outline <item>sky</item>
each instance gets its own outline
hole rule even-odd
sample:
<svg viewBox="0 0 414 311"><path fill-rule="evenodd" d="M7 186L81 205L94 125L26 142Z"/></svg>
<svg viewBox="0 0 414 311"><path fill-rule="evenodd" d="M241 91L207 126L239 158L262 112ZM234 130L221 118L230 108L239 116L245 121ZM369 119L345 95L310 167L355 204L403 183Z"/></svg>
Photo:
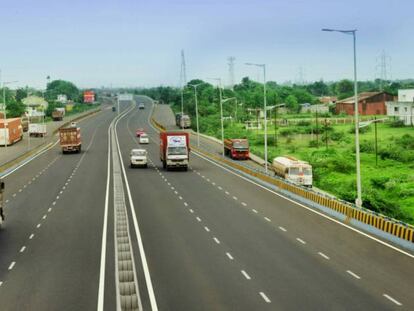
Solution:
<svg viewBox="0 0 414 311"><path fill-rule="evenodd" d="M414 17L414 1L408 0L283 0L146 0L0 0L0 66L3 81L18 81L15 86L31 86L44 89L48 74L52 79L65 79L73 82L80 87L145 87L163 85L180 86L181 48L185 53L187 81L196 78L221 77L224 85L229 83L228 56L235 56L234 70L236 82L246 75L255 80L263 79L259 68L246 66L245 62L266 63L267 79L281 83L288 81L296 82L321 80L329 81L353 77L353 53L352 36L339 33L322 32L321 28L357 29L358 80L369 80L380 77L379 59L383 50L387 54L387 77L394 79L414 78Z"/></svg>

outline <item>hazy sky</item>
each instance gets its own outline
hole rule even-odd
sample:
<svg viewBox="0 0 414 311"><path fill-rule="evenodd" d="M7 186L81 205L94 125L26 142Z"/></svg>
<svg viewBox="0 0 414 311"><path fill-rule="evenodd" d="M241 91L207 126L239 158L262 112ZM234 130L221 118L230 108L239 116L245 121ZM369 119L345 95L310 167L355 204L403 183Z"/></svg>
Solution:
<svg viewBox="0 0 414 311"><path fill-rule="evenodd" d="M311 81L321 79L328 81L343 78L352 78L352 37L337 33L320 32L325 27L348 29L357 28L358 76L362 80L378 77L378 58L383 49L390 57L388 70L392 78L414 78L414 1L406 0L287 0L170 0L142 1L138 0L0 0L0 66L5 81L18 80L20 85L44 87L47 74L53 79L71 80L81 87L130 86L178 85L180 74L180 50L185 49L188 80L192 78L221 77L226 84L229 79L227 57L234 56L236 81L247 75L254 79L258 78L258 69L245 66L245 62L267 63L268 79L279 82L300 80L300 67L305 80Z"/></svg>

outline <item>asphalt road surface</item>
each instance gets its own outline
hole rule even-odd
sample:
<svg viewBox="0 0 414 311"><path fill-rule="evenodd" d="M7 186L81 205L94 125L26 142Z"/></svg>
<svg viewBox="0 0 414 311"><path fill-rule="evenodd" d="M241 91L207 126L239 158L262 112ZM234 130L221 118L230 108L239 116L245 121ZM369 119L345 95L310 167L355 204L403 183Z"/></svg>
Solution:
<svg viewBox="0 0 414 311"><path fill-rule="evenodd" d="M119 114L108 109L81 122L83 145L81 154L62 154L57 146L35 159L6 178L6 222L0 230L0 310L115 310L120 307L120 280L125 277L120 271L119 253L124 251L116 238L121 229L125 229L124 241L131 251L130 286L136 291L137 309L158 310L414 310L414 281L413 256L378 242L274 193L208 160L192 154L190 171L164 171L159 159L158 134L148 123L152 105L146 97L137 97L137 102L145 102L146 108L140 111L134 102L121 102ZM149 151L150 165L147 169L129 169L129 151L140 146L134 130L143 126L150 135L150 144L141 146Z"/></svg>

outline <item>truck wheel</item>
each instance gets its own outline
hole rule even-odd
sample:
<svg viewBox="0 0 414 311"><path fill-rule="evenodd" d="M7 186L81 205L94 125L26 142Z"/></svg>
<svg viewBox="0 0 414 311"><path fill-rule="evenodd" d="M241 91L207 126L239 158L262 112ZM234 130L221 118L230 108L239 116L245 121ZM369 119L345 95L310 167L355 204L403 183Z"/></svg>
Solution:
<svg viewBox="0 0 414 311"><path fill-rule="evenodd" d="M166 163L166 161L163 161L163 168L166 169L167 168Z"/></svg>
<svg viewBox="0 0 414 311"><path fill-rule="evenodd" d="M186 165L184 168L184 171L188 171L188 167Z"/></svg>

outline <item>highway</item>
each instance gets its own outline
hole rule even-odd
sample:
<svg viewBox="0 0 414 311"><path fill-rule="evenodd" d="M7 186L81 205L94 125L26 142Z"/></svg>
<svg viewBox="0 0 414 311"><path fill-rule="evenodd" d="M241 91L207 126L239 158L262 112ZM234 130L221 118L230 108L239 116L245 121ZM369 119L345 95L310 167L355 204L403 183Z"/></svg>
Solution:
<svg viewBox="0 0 414 311"><path fill-rule="evenodd" d="M164 171L159 159L158 132L148 123L152 106L149 98L137 96L136 102L145 102L147 109L137 110L135 102L121 102L119 115L108 109L79 123L82 129L83 149L81 154L62 155L57 145L6 178L6 222L0 231L0 310L116 310L119 305L120 252L130 247L132 260L130 285L137 291L137 309L152 310L414 310L414 256L383 244L275 193L209 160L192 153L190 171ZM150 136L150 144L141 146L148 150L151 164L147 169L130 169L129 165L129 151L140 146L134 134L138 127L144 127ZM116 238L124 228L123 242L126 248L121 248Z"/></svg>

